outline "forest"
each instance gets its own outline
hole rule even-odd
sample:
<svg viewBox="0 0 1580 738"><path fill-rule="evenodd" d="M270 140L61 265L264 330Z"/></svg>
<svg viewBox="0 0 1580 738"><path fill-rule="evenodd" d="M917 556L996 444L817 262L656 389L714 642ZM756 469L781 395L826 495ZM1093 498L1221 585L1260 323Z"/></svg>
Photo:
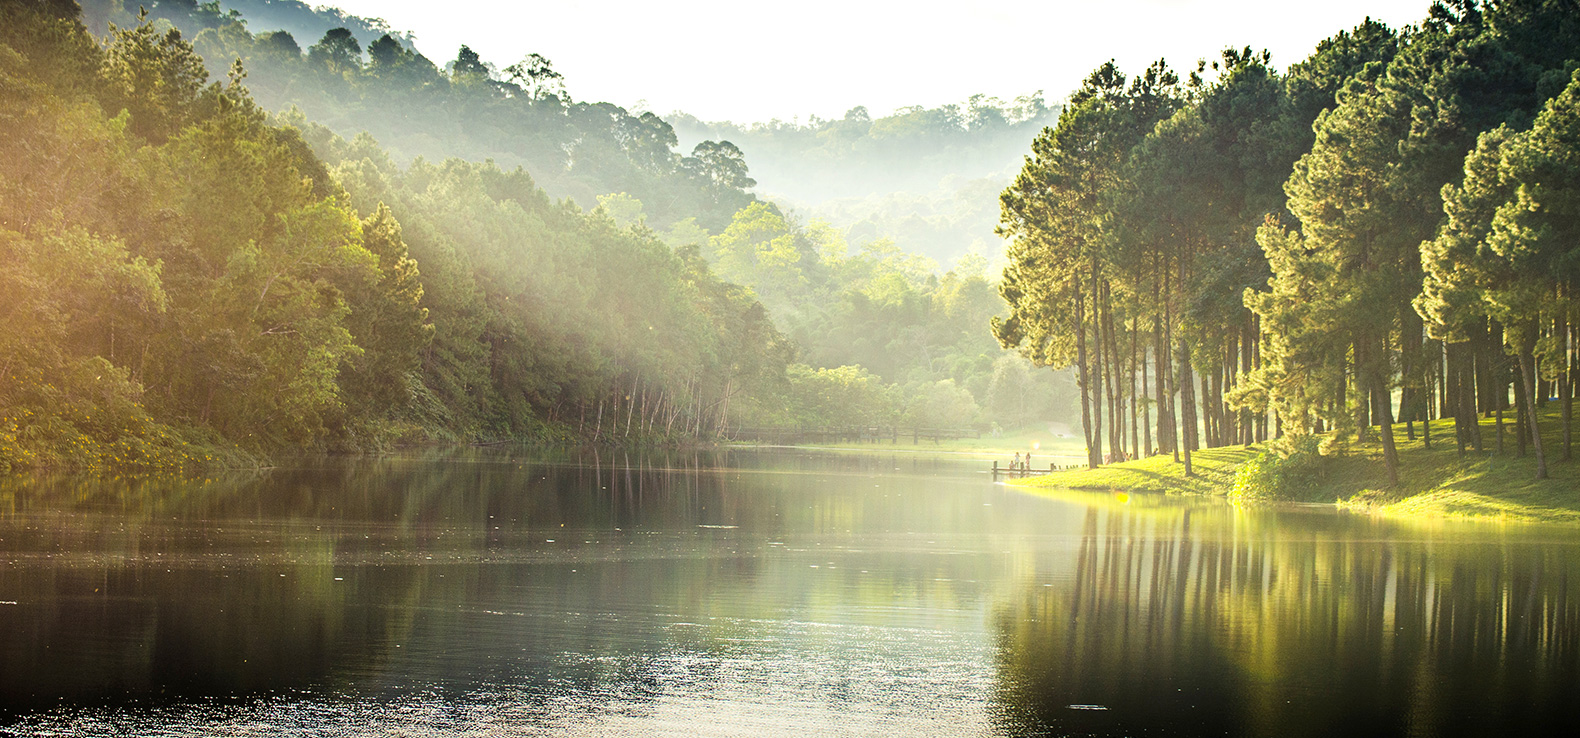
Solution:
<svg viewBox="0 0 1580 738"><path fill-rule="evenodd" d="M1358 440L1380 444L1385 487L1401 476L1395 437L1430 433L1429 419L1452 418L1457 450L1532 453L1536 477L1546 477L1548 457L1570 460L1575 351L1576 210L1580 189L1580 14L1571 3L1545 0L1435 2L1420 25L1395 30L1370 20L1322 41L1313 55L1278 73L1267 55L1246 46L1181 74L1160 61L1131 77L1104 63L1072 95L1055 126L1041 132L1014 183L1001 194L1001 231L1013 240L1001 290L1010 314L994 321L995 336L1041 366L1076 367L1090 465L1160 453L1176 455L1190 475L1192 450L1285 439L1285 453L1337 453ZM1541 412L1555 403L1559 428L1543 433ZM1478 417L1496 417L1495 437L1484 439Z"/></svg>
<svg viewBox="0 0 1580 738"><path fill-rule="evenodd" d="M0 37L5 137L0 143L0 296L11 331L0 337L0 467L175 469L210 463L248 463L282 449L374 450L401 443L512 438L591 442L669 442L718 437L734 426L889 424L959 427L997 421L1021 425L1073 404L1073 387L997 346L983 326L1003 305L980 257L943 274L882 238L851 247L837 228L798 221L752 195L746 162L728 141L707 141L682 156L662 119L569 101L544 61L535 82L460 54L442 70L387 33L362 50L352 30L334 27L303 50L283 30L251 34L243 17L214 3L162 2L133 16L116 4L7 0ZM461 155L404 154L359 125L392 109L361 104L382 97L439 116L390 131L398 141L444 141ZM290 100L271 113L263 102L269 89L297 100L333 100L324 123ZM515 128L481 126L492 114ZM415 104L419 95L439 96L445 104Z"/></svg>
<svg viewBox="0 0 1580 738"><path fill-rule="evenodd" d="M739 146L752 163L761 195L842 228L856 244L892 237L910 251L949 265L966 253L981 256L997 267L1004 247L992 234L998 215L995 194L1011 181L1027 146L1039 130L1056 122L1059 105L1048 106L1040 91L1006 101L978 94L960 103L931 108L912 106L876 117L863 107L854 108L839 119L775 120L747 125L728 122L705 122L680 111L668 117L681 141L728 140Z"/></svg>

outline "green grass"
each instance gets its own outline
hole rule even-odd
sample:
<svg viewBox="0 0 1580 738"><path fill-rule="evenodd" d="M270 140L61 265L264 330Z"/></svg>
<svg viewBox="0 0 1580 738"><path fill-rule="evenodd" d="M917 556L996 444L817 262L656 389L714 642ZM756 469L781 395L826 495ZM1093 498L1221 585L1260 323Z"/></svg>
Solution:
<svg viewBox="0 0 1580 738"><path fill-rule="evenodd" d="M1518 457L1511 412L1506 414L1504 454L1494 455L1495 419L1481 420L1485 451L1479 454L1469 449L1462 458L1455 450L1452 419L1432 422L1433 448L1426 449L1418 424L1416 441L1406 441L1403 425L1396 426L1396 442L1400 459L1400 484L1388 489L1379 441L1354 444L1342 455L1328 455L1324 475L1318 483L1294 496L1293 501L1333 503L1346 508L1395 517L1485 519L1580 524L1580 448L1574 461L1562 461L1561 430L1556 407L1549 406L1542 419L1544 445L1547 451L1549 479L1536 481L1534 453L1528 447L1525 458ZM1023 487L1091 491L1119 490L1220 495L1230 492L1236 468L1263 449L1238 446L1198 451L1191 456L1196 474L1188 478L1171 456L1161 456L1089 470L1071 471L1011 482Z"/></svg>

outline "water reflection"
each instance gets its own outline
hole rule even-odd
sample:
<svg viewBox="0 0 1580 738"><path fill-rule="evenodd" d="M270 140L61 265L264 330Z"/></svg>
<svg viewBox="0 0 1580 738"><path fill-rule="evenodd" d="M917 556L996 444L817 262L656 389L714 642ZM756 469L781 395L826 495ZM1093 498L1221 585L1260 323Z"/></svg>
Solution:
<svg viewBox="0 0 1580 738"><path fill-rule="evenodd" d="M1575 728L1577 600L1566 585L1580 558L1569 531L1486 527L1405 528L1328 511L1244 511L1202 500L1104 493L1044 499L992 485L976 463L902 455L549 453L492 448L424 451L377 461L303 459L262 474L204 481L41 479L0 481L0 733L215 735L289 731L328 735L656 734L1039 735L1090 734L1453 734Z"/></svg>
<svg viewBox="0 0 1580 738"><path fill-rule="evenodd" d="M1174 515L1135 515L1090 507L1075 556L1032 556L1019 563L1020 589L995 609L1001 670L997 688L1006 734L1039 734L1418 735L1560 734L1580 726L1576 709L1580 594L1568 586L1579 565L1570 532L1472 527L1414 530L1362 518L1232 510L1184 511Z"/></svg>
<svg viewBox="0 0 1580 738"><path fill-rule="evenodd" d="M974 611L962 620L949 601L976 597L981 577L961 575L961 539L987 528L977 494L951 499L952 486L911 489L956 464L915 458L655 456L577 459L503 449L434 457L416 456L369 463L320 460L249 477L200 483L68 479L11 480L0 492L0 597L0 688L0 724L69 732L211 734L316 720L315 729L375 734L384 729L442 734L459 729L454 716L520 729L571 730L622 720L668 720L712 710L727 693L771 725L872 724L886 730L950 714L952 724L986 725L980 698L987 685L988 644L953 636L981 625Z"/></svg>

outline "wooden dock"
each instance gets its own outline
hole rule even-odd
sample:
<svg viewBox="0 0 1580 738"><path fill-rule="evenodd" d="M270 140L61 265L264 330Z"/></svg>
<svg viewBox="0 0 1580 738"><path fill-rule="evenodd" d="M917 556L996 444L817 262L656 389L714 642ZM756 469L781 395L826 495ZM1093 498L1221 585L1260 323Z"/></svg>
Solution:
<svg viewBox="0 0 1580 738"><path fill-rule="evenodd" d="M1081 468L1081 464L1076 464L1061 466L1055 463L1049 463L1046 469L1029 467L1024 464L1018 467L1012 465L1000 466L999 461L995 460L991 469L991 473L995 482L1001 478L1008 479L1041 476L1067 470Z"/></svg>

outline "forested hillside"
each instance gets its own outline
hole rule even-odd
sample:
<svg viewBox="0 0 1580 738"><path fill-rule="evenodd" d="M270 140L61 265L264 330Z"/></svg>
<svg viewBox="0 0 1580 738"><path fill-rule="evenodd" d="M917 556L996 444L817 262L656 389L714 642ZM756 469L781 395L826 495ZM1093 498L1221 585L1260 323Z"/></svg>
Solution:
<svg viewBox="0 0 1580 738"><path fill-rule="evenodd" d="M403 166L420 154L522 166L551 197L568 196L584 207L601 206L623 227L653 228L674 248L695 247L724 278L749 288L770 308L775 323L795 338L795 360L808 365L791 376L815 383L834 376L851 378L879 399L847 405L845 413L779 407L753 421L785 425L816 417L820 422L1020 425L1043 418L1068 418L1073 407L1067 376L1043 377L999 348L980 327L1003 306L983 279L976 279L972 308L933 306L929 281L960 282L924 260L903 258L934 246L992 239L992 196L1000 182L986 179L946 193L930 218L872 216L850 230L803 222L773 206L762 206L747 190L755 183L742 152L726 138L697 140L689 157L673 151L677 137L667 122L647 112L634 117L608 104L574 103L548 61L534 56L501 71L464 49L442 70L393 37L365 44L356 40L364 31L328 31L310 47L248 15L258 4L164 2L152 4L151 22L195 31L194 48L216 76L240 59L249 91L260 107L349 139L367 134L388 152L391 166ZM802 174L822 172L825 181L870 182L894 188L941 171L977 171L1010 160L1049 115L1039 95L1008 103L978 97L962 108L917 109L817 138L797 137L781 126L780 157L802 158L800 147L823 140ZM922 390L950 397L949 412L923 412L911 396ZM113 23L137 21L111 0L92 0ZM887 280L874 280L867 262L906 265ZM313 9L319 24L346 18L336 10ZM757 136L774 128L724 129L721 134ZM982 272L979 258L954 270L961 274ZM384 28L380 22L352 18L356 28ZM829 391L808 389L792 395L827 398ZM868 297L879 283L890 286L875 302ZM847 241L854 257L841 268ZM1005 404L1008 395L1031 399ZM320 156L336 155L316 144ZM778 245L759 249L758 239Z"/></svg>
<svg viewBox="0 0 1580 738"><path fill-rule="evenodd" d="M295 38L316 39L337 28L345 28L365 48L387 34L411 50L413 37L410 32L394 29L381 19L354 16L328 5L313 5L302 0L187 0L151 0L139 3L128 3L123 0L82 0L83 20L91 32L99 32L110 22L126 24L141 6L158 17L168 20L189 39L210 28L218 28L232 22L240 22L257 29L281 30Z"/></svg>
<svg viewBox="0 0 1580 738"><path fill-rule="evenodd" d="M1356 437L1380 440L1387 485L1401 474L1394 446L1397 423L1412 440L1422 419L1454 417L1458 448L1535 454L1539 477L1548 454L1568 459L1575 359L1576 209L1580 163L1580 13L1572 3L1547 0L1436 3L1420 26L1397 31L1370 21L1326 40L1313 56L1280 73L1251 48L1226 51L1218 62L1182 78L1161 62L1130 78L1108 63L1094 71L1051 128L1038 136L1024 169L1001 197L1002 226L1014 240L1001 291L1013 310L994 326L1000 341L1042 365L1076 367L1091 463L1158 452L1180 454L1189 473L1191 449L1329 432L1325 453L1340 453ZM1544 448L1536 411L1551 401L1561 406L1561 449ZM1478 412L1499 418L1496 438L1480 437ZM1314 453L1307 444L1289 444L1282 453Z"/></svg>
<svg viewBox="0 0 1580 738"><path fill-rule="evenodd" d="M903 251L887 238L852 246L840 230L818 222L802 227L761 202L740 211L722 233L710 236L687 221L659 235L676 247L695 243L723 278L750 287L797 346L799 359L810 367L839 367L847 384L870 374L870 398L843 407L872 409L819 416L831 422L877 422L927 427L956 427L996 423L1005 428L1021 427L1038 420L1073 418L1075 394L1067 373L1031 372L1027 361L998 347L986 327L1005 308L981 256L969 257L940 276L930 260ZM824 369L807 378L831 382L835 376ZM793 414L779 422L794 422Z"/></svg>
<svg viewBox="0 0 1580 738"><path fill-rule="evenodd" d="M888 238L903 244L906 250L948 265L968 253L999 261L1004 245L993 233L997 215L993 195L1011 179L1030 141L1057 118L1058 106L1049 107L1040 92L1008 101L977 95L962 103L930 108L912 106L875 119L863 106L850 110L840 119L811 118L805 122L772 121L747 125L724 122L704 122L682 112L667 116L682 141L731 140L747 155L764 196L787 205L807 217L821 219L845 230L856 244Z"/></svg>
<svg viewBox="0 0 1580 738"><path fill-rule="evenodd" d="M648 203L657 224L693 216L709 228L721 228L735 211L756 199L746 191L754 185L739 149L724 141L697 142L686 156L673 150L678 141L671 126L653 113L632 113L612 104L574 101L564 79L545 58L532 53L499 69L463 45L452 59L433 61L412 49L408 40L377 22L350 18L350 25L316 29L346 16L326 7L305 14L297 3L255 1L194 4L188 0L158 0L141 5L111 0L89 0L94 22L135 25L137 8L144 7L155 21L170 23L182 30L215 79L225 76L237 58L244 64L250 95L264 111L276 112L292 107L345 138L369 132L403 165L419 156L436 161L448 158L495 162L505 169L523 168L554 198L569 197L589 209L600 195L624 191ZM274 24L277 19L315 34L301 37Z"/></svg>
<svg viewBox="0 0 1580 738"><path fill-rule="evenodd" d="M453 160L400 167L368 136L347 142L299 117L271 121L250 97L239 65L226 82L209 82L202 60L179 33L145 22L116 30L102 47L78 21L76 3L6 1L0 39L0 128L0 301L9 330L0 335L0 463L8 466L181 467L223 450L253 452L285 447L371 448L401 437L676 437L711 433L751 400L782 395L789 348L750 293L719 280L693 250L673 251L644 231L618 228L608 216L552 201L523 170Z"/></svg>

